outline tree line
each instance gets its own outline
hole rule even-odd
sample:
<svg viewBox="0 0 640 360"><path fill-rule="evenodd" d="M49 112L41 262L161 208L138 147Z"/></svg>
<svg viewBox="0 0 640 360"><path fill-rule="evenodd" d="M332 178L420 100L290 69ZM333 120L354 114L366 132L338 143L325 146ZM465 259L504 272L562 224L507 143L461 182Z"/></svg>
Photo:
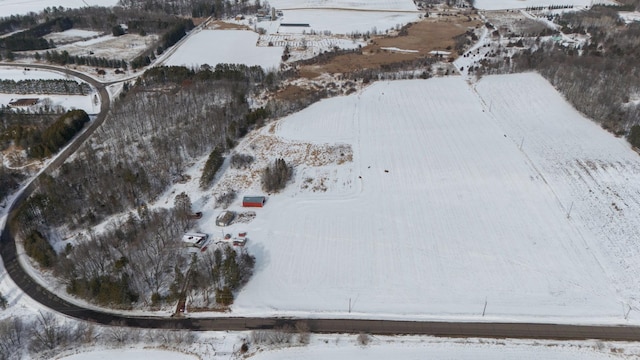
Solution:
<svg viewBox="0 0 640 360"><path fill-rule="evenodd" d="M42 37L52 32L61 32L73 28L73 21L67 17L58 17L32 27L27 30L16 33L0 39L0 48L10 51L40 50L50 48L51 44L45 39Z"/></svg>
<svg viewBox="0 0 640 360"><path fill-rule="evenodd" d="M131 67L135 69L149 65L155 58L157 56L161 55L165 50L172 46L185 36L187 32L194 28L193 20L189 19L185 19L176 23L163 34L159 42L143 53L131 61Z"/></svg>
<svg viewBox="0 0 640 360"><path fill-rule="evenodd" d="M42 158L50 156L55 153L72 139L84 126L89 120L88 114L83 110L72 110L61 116L41 133L34 136L34 143L27 148L28 156L35 158Z"/></svg>
<svg viewBox="0 0 640 360"><path fill-rule="evenodd" d="M91 91L91 86L87 83L64 79L30 79L28 80L0 80L0 93L17 94L51 94L74 95L88 95Z"/></svg>
<svg viewBox="0 0 640 360"><path fill-rule="evenodd" d="M48 62L60 65L74 64L79 65L86 65L96 67L117 68L121 68L125 70L128 68L127 61L120 59L111 59L103 57L71 55L65 50L61 51L52 50L44 52L44 60ZM43 57L37 52L34 59L39 60Z"/></svg>
<svg viewBox="0 0 640 360"><path fill-rule="evenodd" d="M161 11L168 14L178 14L183 16L202 17L212 16L216 18L230 17L240 14L255 14L262 6L261 0L237 0L239 1L223 0L206 1L200 0L180 0L168 2L160 0L120 0L118 4L126 8L137 9L147 11Z"/></svg>

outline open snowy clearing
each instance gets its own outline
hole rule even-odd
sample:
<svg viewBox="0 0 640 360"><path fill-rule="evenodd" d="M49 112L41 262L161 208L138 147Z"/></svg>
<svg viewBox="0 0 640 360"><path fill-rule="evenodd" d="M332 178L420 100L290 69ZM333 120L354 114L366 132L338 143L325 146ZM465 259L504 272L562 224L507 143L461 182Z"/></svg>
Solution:
<svg viewBox="0 0 640 360"><path fill-rule="evenodd" d="M47 40L53 40L56 44L74 42L98 37L102 33L95 31L76 29L71 29L61 32L56 32L45 35L43 38Z"/></svg>
<svg viewBox="0 0 640 360"><path fill-rule="evenodd" d="M296 166L295 181L281 194L273 194L251 223L232 224L224 233L249 232L249 251L257 257L257 271L232 306L235 314L310 314L322 316L348 316L387 318L429 318L551 321L599 323L622 322L636 318L635 312L627 313L627 303L635 307L634 275L639 271L634 258L640 248L633 232L640 207L611 223L618 211L609 206L611 197L621 196L618 207L638 206L640 160L622 139L614 138L572 109L545 80L535 74L485 78L478 86L481 99L461 77L377 83L358 94L325 100L248 136L236 151L253 154L258 159L283 157ZM229 169L213 191L221 194L227 187L246 188L240 195L261 194L257 174ZM606 164L606 186L586 183L573 173L591 160ZM495 120L500 116L521 121L531 133L520 150L522 138L512 125ZM208 218L199 224L201 230L216 235L223 231ZM586 212L597 204L577 204L592 192L602 210ZM600 224L605 221L607 237L588 221ZM196 197L193 201L204 209L211 204ZM564 136L569 128L580 136ZM231 209L242 211L239 199ZM548 123L541 112L554 115ZM543 157L551 148L556 156ZM556 133L558 124L565 124L561 132ZM595 160L584 156L597 153ZM571 150L593 149L587 153ZM530 153L539 148L542 155Z"/></svg>
<svg viewBox="0 0 640 360"><path fill-rule="evenodd" d="M38 12L46 8L51 7L78 8L89 6L100 6L105 7L114 6L119 2L116 0L0 0L0 13L2 16L6 16L22 14L26 14L30 12Z"/></svg>
<svg viewBox="0 0 640 360"><path fill-rule="evenodd" d="M244 64L250 66L260 66L265 70L279 67L283 50L283 47L256 47L259 35L254 32L246 30L203 30L194 34L173 54L166 60L165 65L170 66L176 66L199 67L204 64L208 64L213 67L220 63Z"/></svg>
<svg viewBox="0 0 640 360"><path fill-rule="evenodd" d="M60 46L55 49L58 51L66 51L73 56L84 56L103 57L108 59L125 60L131 60L139 55L151 45L155 43L158 39L158 35L152 34L141 36L137 34L127 34L116 37L112 35L106 35L97 37L87 40L74 42L69 44Z"/></svg>

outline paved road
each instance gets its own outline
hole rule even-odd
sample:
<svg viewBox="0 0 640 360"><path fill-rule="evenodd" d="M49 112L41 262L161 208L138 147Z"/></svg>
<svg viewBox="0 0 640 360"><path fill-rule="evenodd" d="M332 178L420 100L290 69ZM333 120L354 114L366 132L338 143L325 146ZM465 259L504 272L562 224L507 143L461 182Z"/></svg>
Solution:
<svg viewBox="0 0 640 360"><path fill-rule="evenodd" d="M213 318L173 318L146 316L131 316L88 309L68 302L47 290L28 275L19 262L12 230L8 225L15 209L34 191L33 182L25 188L11 206L7 224L0 235L0 254L8 274L22 291L44 306L71 317L100 324L148 328L188 329L197 331L214 330L230 330L235 331L278 328L288 324L294 326L297 321L305 321L309 326L311 331L322 333L339 333L408 334L457 337L549 339L562 340L596 339L614 341L640 341L640 327L624 326L597 326L519 323L451 322L371 320L347 319L316 319L219 317ZM97 118L92 121L87 129L72 142L44 171L50 173L59 167L104 121L109 110L110 102L105 85L86 75L71 70L48 65L30 65L27 67L47 69L64 72L82 79L98 89L101 99L101 111ZM0 66L16 66L16 64L0 64Z"/></svg>

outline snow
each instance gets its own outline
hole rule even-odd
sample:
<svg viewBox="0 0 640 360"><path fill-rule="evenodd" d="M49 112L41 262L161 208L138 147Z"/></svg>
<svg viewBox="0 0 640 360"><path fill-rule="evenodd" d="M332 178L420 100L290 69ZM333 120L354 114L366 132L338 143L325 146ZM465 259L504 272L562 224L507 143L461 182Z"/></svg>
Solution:
<svg viewBox="0 0 640 360"><path fill-rule="evenodd" d="M467 339L463 340L407 337L374 337L371 343L365 346L359 345L353 336L333 336L325 338L326 342L318 340L307 346L301 346L258 352L251 358L257 360L287 360L302 359L309 360L334 359L365 360L408 359L505 360L509 359L532 360L542 359L551 360L568 360L572 359L595 360L630 358L635 355L617 353L615 346L609 347L601 343L586 342L557 344L559 343L509 340L487 340Z"/></svg>
<svg viewBox="0 0 640 360"><path fill-rule="evenodd" d="M87 30L77 29L71 29L61 32L56 32L48 34L43 37L47 40L53 40L56 44L62 42L66 42L77 41L96 37L100 36L101 32Z"/></svg>
<svg viewBox="0 0 640 360"><path fill-rule="evenodd" d="M492 113L497 123L512 140L522 142L522 152L534 165L553 192L559 205L570 213L570 221L584 239L584 245L600 265L600 269L608 278L624 311L631 311L631 316L637 316L638 302L637 288L633 285L640 276L640 235L632 229L638 228L638 215L640 211L640 159L624 138L615 138L592 122L586 121L570 106L543 80L532 74L524 74L513 77L516 82L504 82L502 77L489 77L478 83L478 91L492 109ZM529 104L508 104L504 101L510 97L521 98L527 96Z"/></svg>
<svg viewBox="0 0 640 360"><path fill-rule="evenodd" d="M6 16L22 14L26 14L30 12L38 12L43 10L48 7L80 8L87 6L99 6L106 7L115 6L118 2L118 0L43 0L0 0L0 12L2 16Z"/></svg>
<svg viewBox="0 0 640 360"><path fill-rule="evenodd" d="M624 11L623 13L622 11L618 13L620 16L626 24L629 24L633 22L640 22L640 12L637 11L633 12L628 12Z"/></svg>
<svg viewBox="0 0 640 360"><path fill-rule="evenodd" d="M279 10L283 10L307 8L343 9L370 10L403 11L412 11L417 10L412 0L325 0L273 0L268 2L269 4Z"/></svg>
<svg viewBox="0 0 640 360"><path fill-rule="evenodd" d="M244 64L248 66L260 66L265 70L278 67L282 56L283 48L279 47L257 47L259 34L246 30L203 30L190 36L184 44L166 60L165 65L170 66L179 66L198 67L203 64L214 66L219 63Z"/></svg>
<svg viewBox="0 0 640 360"><path fill-rule="evenodd" d="M269 33L309 33L313 32L320 33L328 31L334 34L349 34L357 32L363 33L376 31L383 33L387 30L396 28L408 23L417 21L420 17L420 13L416 11L407 11L403 12L393 11L363 11L336 9L303 9L299 10L283 10L284 16L276 21L261 21L256 24L256 28L263 28ZM294 23L309 24L309 27L284 27L279 25L282 23Z"/></svg>
<svg viewBox="0 0 640 360"><path fill-rule="evenodd" d="M395 47L381 47L382 50L386 50L398 52L411 53L416 53L420 51L416 50L402 49ZM432 52L430 53L434 53L436 52Z"/></svg>
<svg viewBox="0 0 640 360"><path fill-rule="evenodd" d="M58 46L56 51L66 51L73 56L87 56L102 57L110 59L125 60L131 60L142 53L146 49L157 41L160 36L153 34L143 36L136 34L127 34L116 37L112 35L105 35L92 38L87 40L74 42L66 45Z"/></svg>
<svg viewBox="0 0 640 360"><path fill-rule="evenodd" d="M461 77L436 78L425 81L377 82L358 94L325 100L249 135L235 151L269 159L283 157L296 166L295 179L282 194L271 194L264 208L255 210L256 218L248 224L232 224L224 233L248 232L248 251L257 257L256 273L234 302L233 311L236 315L301 315L319 317L349 317L421 319L474 319L480 321L547 321L589 323L623 323L636 320L635 311L625 314L625 303L635 307L638 244L632 231L639 209L631 208L625 220L611 222L610 194L599 203L578 204L591 191L619 193L618 206L631 207L636 202L640 161L624 140L613 137L578 113L538 74L483 78L475 90ZM589 154L610 165L600 171L610 173L601 189L582 186L571 174ZM240 211L241 196L261 194L258 180L247 179L247 173L227 170L212 193L222 192L230 183L241 190L232 210ZM329 159L325 148L339 145L352 152L353 161ZM211 220L218 212L207 210L198 230L217 235L221 231ZM201 209L209 209L214 201L192 197ZM498 120L517 119L518 128ZM533 155L538 147L543 155L554 149L548 157ZM585 212L596 205L604 210ZM522 134L527 134L522 148Z"/></svg>
<svg viewBox="0 0 640 360"><path fill-rule="evenodd" d="M144 358L148 359L152 358L155 360L194 360L200 358L196 356L180 353L172 351L168 351L151 349L118 349L114 350L100 350L86 353L82 353L66 357L60 358L60 360L107 360L116 358L120 360L131 360Z"/></svg>
<svg viewBox="0 0 640 360"><path fill-rule="evenodd" d="M0 80L11 80L16 81L34 79L50 80L59 79L70 79L70 77L64 73L51 71L47 70L42 70L31 68L27 65L19 68L17 67L14 68L10 67L0 67Z"/></svg>

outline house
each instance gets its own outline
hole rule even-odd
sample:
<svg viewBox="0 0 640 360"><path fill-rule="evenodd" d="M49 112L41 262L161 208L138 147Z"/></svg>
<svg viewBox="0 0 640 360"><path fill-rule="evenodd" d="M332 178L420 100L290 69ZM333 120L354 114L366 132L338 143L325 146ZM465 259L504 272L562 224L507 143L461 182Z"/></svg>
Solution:
<svg viewBox="0 0 640 360"><path fill-rule="evenodd" d="M231 223L235 216L235 212L226 210L228 211L223 211L216 219L216 225L219 226L227 226Z"/></svg>
<svg viewBox="0 0 640 360"><path fill-rule="evenodd" d="M32 106L37 104L39 100L38 98L21 98L19 99L13 100L9 102L9 107L27 107Z"/></svg>
<svg viewBox="0 0 640 360"><path fill-rule="evenodd" d="M209 236L208 234L200 233L187 233L182 236L182 241L185 247L191 247L200 248L204 246L207 242Z"/></svg>
<svg viewBox="0 0 640 360"><path fill-rule="evenodd" d="M244 196L243 199L242 206L245 207L263 207L266 201L266 197L264 196Z"/></svg>

